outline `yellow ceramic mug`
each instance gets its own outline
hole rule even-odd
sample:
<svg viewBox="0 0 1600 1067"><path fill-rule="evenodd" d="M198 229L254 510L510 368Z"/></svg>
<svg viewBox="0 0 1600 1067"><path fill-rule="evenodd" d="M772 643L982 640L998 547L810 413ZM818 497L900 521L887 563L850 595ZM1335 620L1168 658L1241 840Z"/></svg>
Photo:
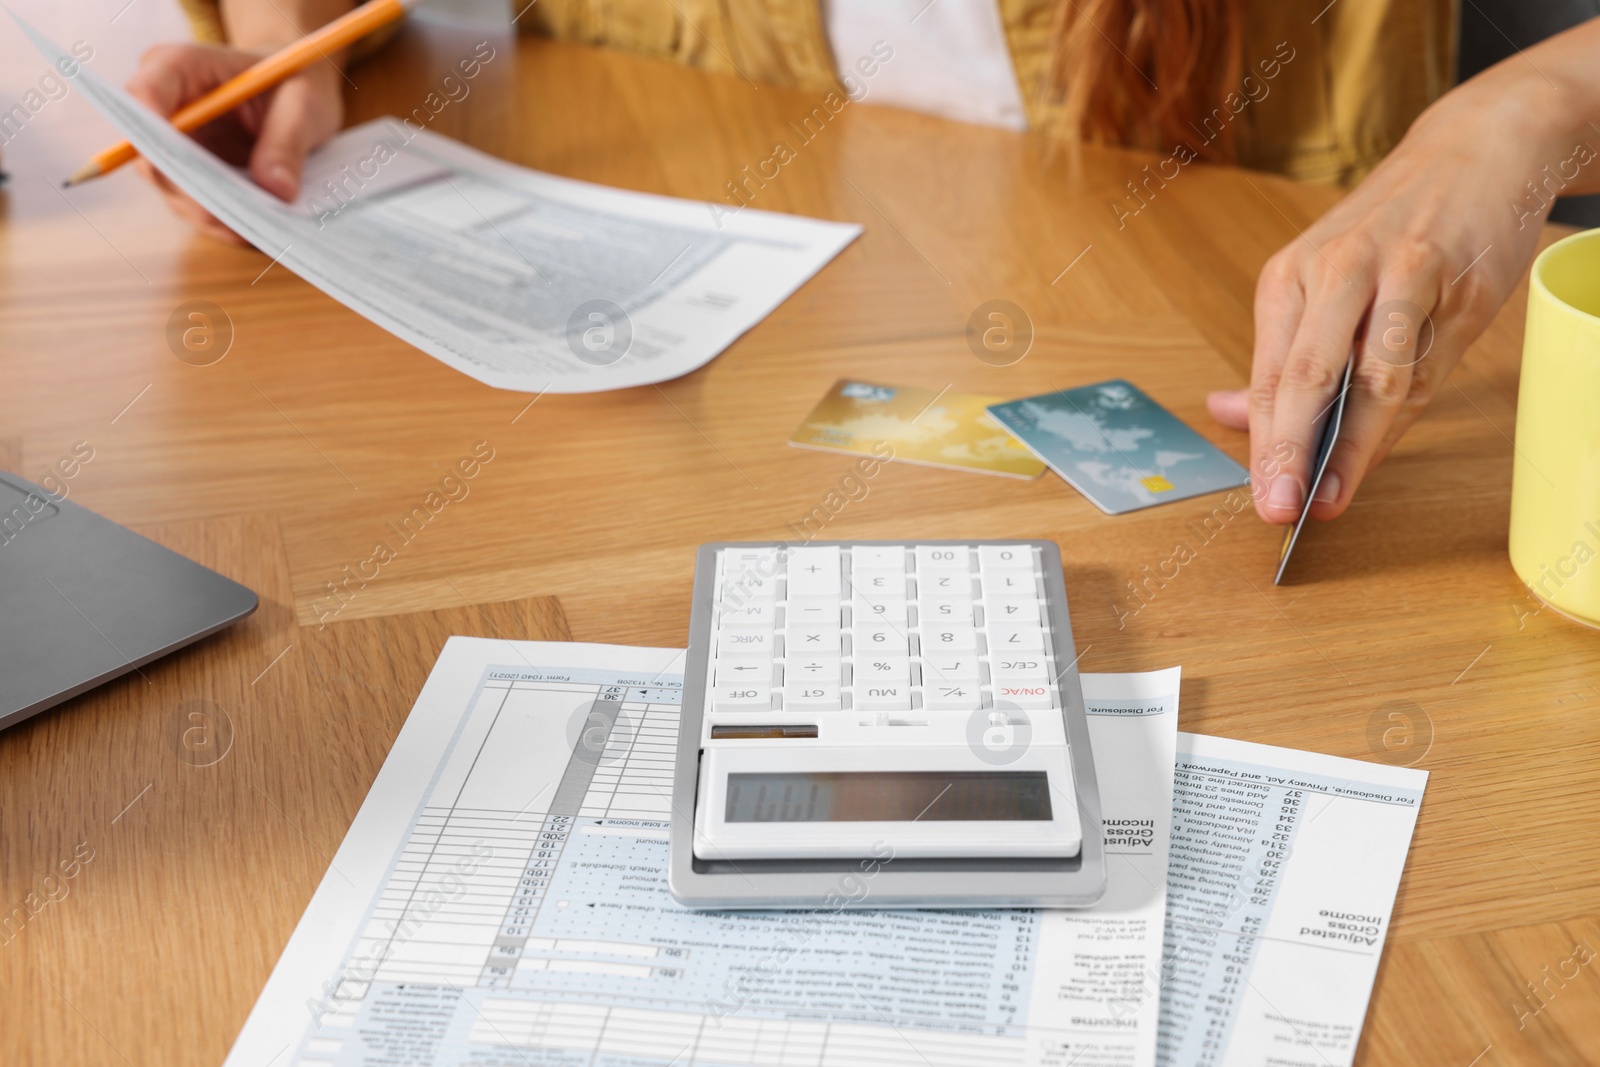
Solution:
<svg viewBox="0 0 1600 1067"><path fill-rule="evenodd" d="M1508 553L1516 573L1538 598L1566 615L1600 627L1600 229L1565 237L1536 258L1532 270L1519 394Z"/></svg>

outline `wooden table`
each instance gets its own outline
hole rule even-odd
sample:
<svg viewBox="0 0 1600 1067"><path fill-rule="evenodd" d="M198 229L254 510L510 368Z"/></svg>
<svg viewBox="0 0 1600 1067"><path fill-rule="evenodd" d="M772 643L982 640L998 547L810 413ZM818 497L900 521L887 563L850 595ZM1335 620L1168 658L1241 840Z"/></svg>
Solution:
<svg viewBox="0 0 1600 1067"><path fill-rule="evenodd" d="M14 179L0 198L1 466L35 478L81 440L94 449L70 496L256 588L262 610L234 631L0 735L0 914L44 900L0 945L0 1063L204 1064L221 1060L358 806L446 633L682 645L695 544L720 539L780 539L837 486L850 461L786 446L787 433L838 376L1018 396L1125 374L1238 459L1246 442L1205 417L1204 392L1244 381L1254 274L1266 257L1335 200L1334 191L1221 168L1190 167L1121 228L1110 205L1147 159L852 104L758 195L757 207L862 223L866 234L779 309L705 369L665 385L602 395L531 397L488 389L397 341L254 252L193 237L130 172L61 197L50 185L109 135L77 96L50 105L3 150ZM1063 546L1077 638L1089 671L1184 666L1183 728L1351 757L1414 763L1432 773L1359 1056L1361 1064L1576 1064L1600 1062L1600 963L1554 978L1579 944L1600 952L1600 639L1532 602L1506 561L1508 494L1524 293L1518 293L1342 521L1313 531L1295 585L1269 584L1279 533L1243 514L1203 544L1196 528L1216 501L1194 500L1109 519L1052 475L1031 483L890 465L827 523L826 538L1051 537ZM806 95L583 48L497 37L497 58L434 128L520 163L581 179L711 200L815 102ZM412 108L479 36L414 24L387 53L351 73L350 122ZM326 590L480 440L495 450L467 499L444 512L325 626ZM107 4L28 5L59 37L94 39L100 72L121 79L144 42L173 32L172 12L145 3L111 23ZM978 361L963 334L975 306L998 297L1024 307L1037 334L1027 358L1004 368ZM164 336L173 308L199 298L224 308L235 337L222 361L200 368L176 359ZM10 103L44 67L5 29L2 103ZM1197 558L1138 598L1131 592L1183 543ZM198 723L230 751L206 766L181 734Z"/></svg>

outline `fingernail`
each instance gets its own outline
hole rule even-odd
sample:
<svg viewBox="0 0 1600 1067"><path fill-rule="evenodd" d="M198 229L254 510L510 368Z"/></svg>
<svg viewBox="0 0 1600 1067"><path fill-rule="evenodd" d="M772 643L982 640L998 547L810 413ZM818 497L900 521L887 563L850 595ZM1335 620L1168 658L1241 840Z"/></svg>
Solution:
<svg viewBox="0 0 1600 1067"><path fill-rule="evenodd" d="M1335 471L1326 471L1320 482L1314 499L1318 502L1333 502L1338 499L1341 486L1340 476Z"/></svg>
<svg viewBox="0 0 1600 1067"><path fill-rule="evenodd" d="M1266 502L1268 507L1277 509L1294 510L1300 507L1303 497L1302 488L1296 479L1287 475L1281 475L1272 481Z"/></svg>

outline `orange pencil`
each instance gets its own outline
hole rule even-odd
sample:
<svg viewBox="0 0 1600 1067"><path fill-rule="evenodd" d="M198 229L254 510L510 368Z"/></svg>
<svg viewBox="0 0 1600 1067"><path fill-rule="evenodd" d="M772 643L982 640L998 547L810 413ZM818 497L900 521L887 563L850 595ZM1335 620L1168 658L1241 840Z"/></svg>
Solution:
<svg viewBox="0 0 1600 1067"><path fill-rule="evenodd" d="M348 47L368 34L402 17L419 0L370 0L348 13L334 20L295 43L264 59L177 111L169 120L174 127L183 132L190 132L223 115L309 66L329 53ZM62 184L67 187L107 174L135 157L138 150L125 141L101 152Z"/></svg>

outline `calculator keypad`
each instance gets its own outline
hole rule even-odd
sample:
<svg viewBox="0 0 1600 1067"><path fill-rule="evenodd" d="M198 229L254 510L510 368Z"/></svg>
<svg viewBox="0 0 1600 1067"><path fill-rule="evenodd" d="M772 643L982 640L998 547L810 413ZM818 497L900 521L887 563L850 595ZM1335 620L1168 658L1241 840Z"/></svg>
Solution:
<svg viewBox="0 0 1600 1067"><path fill-rule="evenodd" d="M969 714L985 709L1035 711L1061 708L1040 564L1032 545L831 545L724 548L719 551L713 624L710 705L712 713L838 715L892 723L896 716L943 712Z"/></svg>

